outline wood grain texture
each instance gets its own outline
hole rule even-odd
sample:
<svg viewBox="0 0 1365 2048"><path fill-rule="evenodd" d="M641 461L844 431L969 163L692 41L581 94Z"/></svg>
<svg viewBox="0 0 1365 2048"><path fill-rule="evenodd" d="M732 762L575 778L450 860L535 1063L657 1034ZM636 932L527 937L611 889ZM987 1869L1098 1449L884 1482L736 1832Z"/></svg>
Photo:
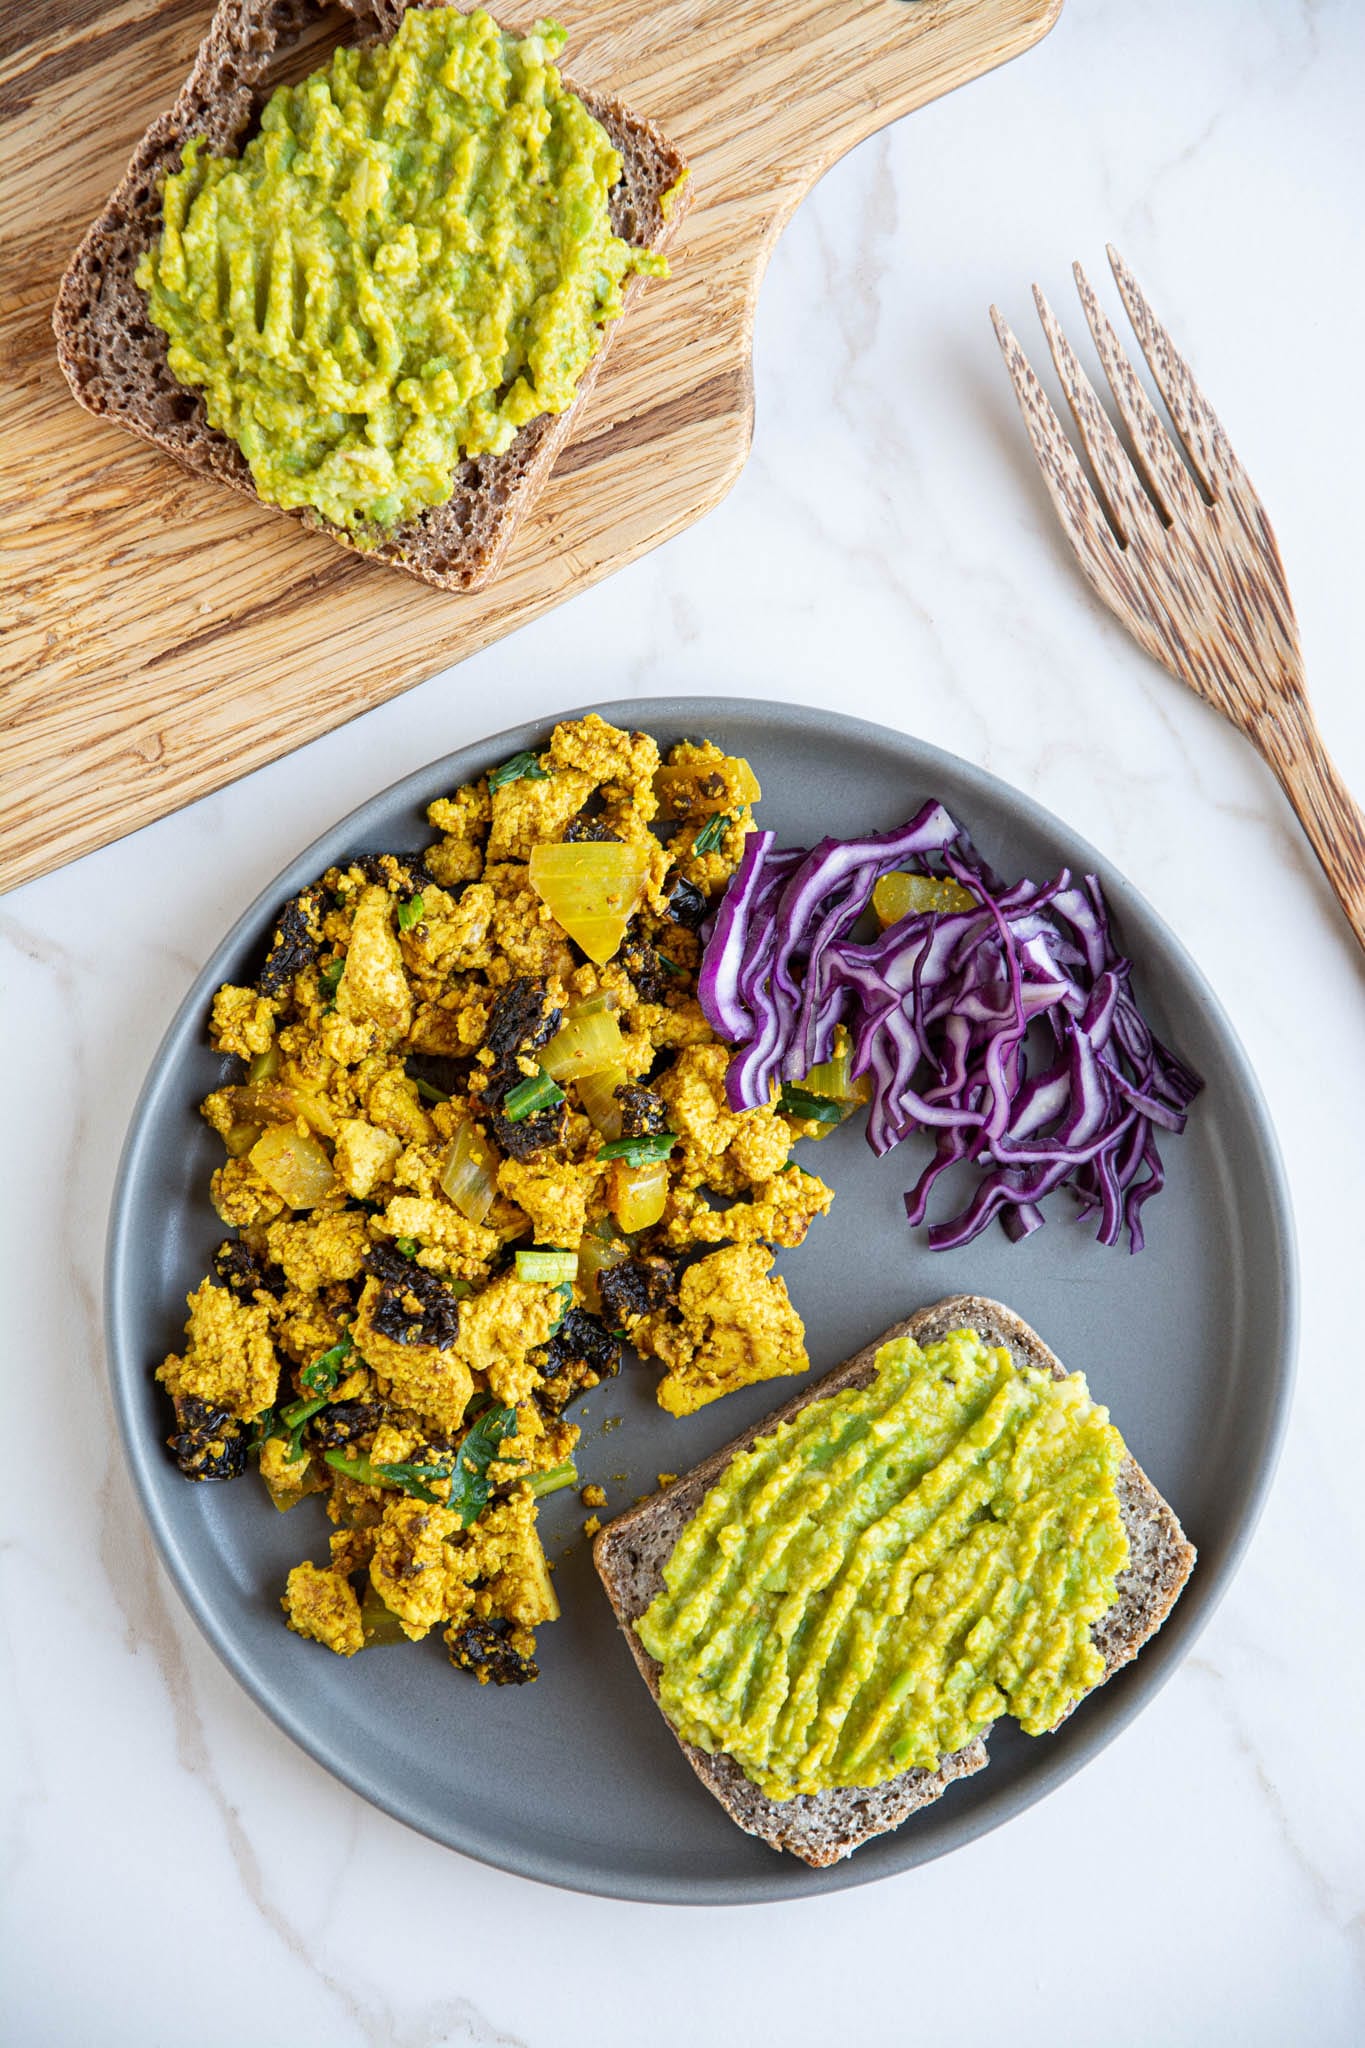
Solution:
<svg viewBox="0 0 1365 2048"><path fill-rule="evenodd" d="M1365 815L1342 782L1322 741L1307 696L1298 629L1274 529L1220 421L1122 259L1111 247L1109 257L1126 310L1175 431L1173 442L1079 264L1074 271L1082 306L1129 445L1120 439L1045 296L1035 287L1035 301L1052 357L1091 471L1087 474L1016 337L995 308L991 314L1034 451L1061 524L1093 589L1143 649L1251 739L1279 781L1360 944L1365 948Z"/></svg>
<svg viewBox="0 0 1365 2048"><path fill-rule="evenodd" d="M892 120L1031 46L1054 22L1062 0L578 0L554 10L571 33L566 66L580 84L612 92L660 126L692 159L696 198L673 253L674 277L647 290L621 330L576 434L492 587L446 594L348 556L326 541L201 479L75 406L56 366L49 320L60 273L150 120L171 102L209 17L201 0L52 0L12 11L0 41L0 118L4 123L0 220L8 276L0 339L5 378L0 440L0 542L6 559L0 663L0 889L11 887L214 789L484 645L672 536L720 501L742 468L752 431L751 343L756 291L776 237L811 184L849 148Z"/></svg>

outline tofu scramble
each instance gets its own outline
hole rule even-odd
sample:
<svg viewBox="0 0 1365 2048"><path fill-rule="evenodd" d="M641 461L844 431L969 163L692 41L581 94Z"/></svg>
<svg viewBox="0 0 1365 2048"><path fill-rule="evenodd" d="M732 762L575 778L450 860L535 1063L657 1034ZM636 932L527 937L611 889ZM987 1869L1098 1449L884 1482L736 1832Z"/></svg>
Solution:
<svg viewBox="0 0 1365 2048"><path fill-rule="evenodd" d="M773 1104L736 1114L725 1099L726 1059L695 998L700 931L738 863L761 790L748 764L703 741L658 746L592 716L557 726L546 750L517 756L427 810L438 837L421 855L369 854L333 868L284 907L257 983L218 989L210 1042L240 1068L200 1106L227 1150L210 1188L216 1212L233 1231L189 1301L185 1343L157 1371L176 1408L170 1450L191 1480L233 1479L253 1463L280 1511L319 1493L333 1527L327 1560L294 1567L282 1601L289 1627L341 1654L441 1630L452 1662L487 1683L535 1679L535 1629L560 1611L536 1521L539 1498L577 1482L571 1400L619 1370L624 1341L657 1367L659 1405L680 1417L741 1386L807 1369L803 1324L772 1267L774 1246L798 1246L833 1192L789 1157L796 1137L819 1130Z"/></svg>

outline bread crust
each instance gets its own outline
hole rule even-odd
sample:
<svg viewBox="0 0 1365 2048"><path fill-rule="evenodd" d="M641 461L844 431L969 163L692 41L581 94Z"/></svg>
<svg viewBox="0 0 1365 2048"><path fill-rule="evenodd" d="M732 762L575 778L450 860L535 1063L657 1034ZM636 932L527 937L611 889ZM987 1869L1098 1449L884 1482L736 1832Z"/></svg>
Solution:
<svg viewBox="0 0 1365 2048"><path fill-rule="evenodd" d="M633 1626L663 1586L663 1569L683 1528L733 1458L813 1402L872 1382L877 1352L885 1343L907 1335L924 1347L963 1326L1008 1349L1016 1361L1066 1378L1066 1369L1034 1330L1006 1306L986 1297L957 1294L916 1312L657 1494L604 1526L593 1543L594 1562L641 1675L658 1704L660 1667L641 1644ZM875 1789L846 1788L774 1802L759 1790L729 1755L712 1756L677 1737L696 1775L742 1829L818 1868L831 1865L941 1796L950 1784L985 1767L990 1729L958 1752L940 1759L939 1771L911 1770ZM1091 1632L1106 1662L1100 1685L1134 1657L1166 1619L1190 1574L1196 1554L1170 1507L1129 1453L1120 1467L1117 1495L1130 1547L1129 1565L1117 1580L1117 1601Z"/></svg>
<svg viewBox="0 0 1365 2048"><path fill-rule="evenodd" d="M75 399L96 415L116 420L187 467L263 504L238 446L209 424L201 396L178 384L168 368L166 336L153 325L133 273L159 231L161 183L180 163L183 144L200 134L214 153L236 154L253 129L277 68L324 9L321 0L220 0L174 107L148 127L110 199L81 242L61 282L52 318L58 359ZM581 376L572 405L561 415L542 414L521 428L505 452L462 460L448 501L401 525L377 547L366 547L306 507L288 515L351 550L448 590L480 589L496 573L516 528L533 503L574 427L621 321L608 323L601 346ZM610 199L613 230L635 247L663 251L687 212L691 186L683 185L665 221L660 201L687 169L685 158L651 125L612 99L570 85L607 132L623 159L623 177ZM407 10L405 0L339 0L366 39L388 39ZM644 281L637 273L625 285L623 319Z"/></svg>

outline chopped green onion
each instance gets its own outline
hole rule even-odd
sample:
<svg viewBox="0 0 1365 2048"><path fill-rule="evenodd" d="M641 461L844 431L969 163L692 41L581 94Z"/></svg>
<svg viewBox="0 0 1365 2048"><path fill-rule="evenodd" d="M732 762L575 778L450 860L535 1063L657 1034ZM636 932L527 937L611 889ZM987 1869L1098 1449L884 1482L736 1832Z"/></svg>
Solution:
<svg viewBox="0 0 1365 2048"><path fill-rule="evenodd" d="M735 822L728 814L716 814L710 818L695 839L692 850L695 855L709 854L717 848L725 834Z"/></svg>
<svg viewBox="0 0 1365 2048"><path fill-rule="evenodd" d="M783 1086L777 1106L779 1113L798 1119L833 1125L844 1122L852 1106L829 1097L813 1094L799 1088Z"/></svg>
<svg viewBox="0 0 1365 2048"><path fill-rule="evenodd" d="M661 966L674 977L685 978L689 970L682 965L674 961L662 952L657 952L656 956Z"/></svg>
<svg viewBox="0 0 1365 2048"><path fill-rule="evenodd" d="M333 1390L343 1375L344 1363L355 1347L350 1334L345 1334L338 1342L304 1369L300 1376L302 1385L312 1394L327 1394Z"/></svg>
<svg viewBox="0 0 1365 2048"><path fill-rule="evenodd" d="M409 902L405 904L400 903L397 910L397 922L400 931L408 931L421 922L424 912L423 895L419 892L413 895Z"/></svg>
<svg viewBox="0 0 1365 2048"><path fill-rule="evenodd" d="M829 1060L815 1066L795 1085L807 1093L840 1101L853 1102L858 1099L857 1086L851 1079L852 1047L847 1031L841 1025L836 1028L834 1052Z"/></svg>
<svg viewBox="0 0 1365 2048"><path fill-rule="evenodd" d="M524 1080L508 1092L503 1102L503 1114L511 1121L516 1122L544 1109L554 1107L565 1100L564 1090L548 1075L540 1074Z"/></svg>
<svg viewBox="0 0 1365 2048"><path fill-rule="evenodd" d="M318 973L319 990L330 1003L335 998L344 970L345 958L332 961Z"/></svg>
<svg viewBox="0 0 1365 2048"><path fill-rule="evenodd" d="M368 1454L361 1453L351 1460L342 1450L326 1450L324 1460L334 1469L361 1484L395 1487L431 1505L446 1505L445 1500L424 1483L428 1479L450 1479L449 1463L429 1464L415 1463L373 1464Z"/></svg>
<svg viewBox="0 0 1365 2048"><path fill-rule="evenodd" d="M324 1450L324 1459L329 1466L356 1482L369 1485L379 1485L383 1483L379 1475L380 1468L373 1467L368 1454L358 1454L354 1460L348 1458L344 1451L337 1449Z"/></svg>
<svg viewBox="0 0 1365 2048"><path fill-rule="evenodd" d="M516 1271L518 1280L555 1285L573 1282L577 1275L578 1257L577 1252L549 1249L517 1250L515 1257Z"/></svg>
<svg viewBox="0 0 1365 2048"><path fill-rule="evenodd" d="M435 1104L446 1103L452 1098L423 1077L413 1077L416 1089L420 1097Z"/></svg>
<svg viewBox="0 0 1365 2048"><path fill-rule="evenodd" d="M288 1432L287 1462L298 1462L304 1455L302 1440L303 1432L308 1420L327 1404L328 1395L324 1394L310 1400L297 1400L279 1411L279 1421Z"/></svg>
<svg viewBox="0 0 1365 2048"><path fill-rule="evenodd" d="M396 1249L405 1257L411 1259L415 1258L419 1248L417 1240L410 1237L400 1237L395 1240Z"/></svg>
<svg viewBox="0 0 1365 2048"><path fill-rule="evenodd" d="M675 1134L666 1132L619 1138L603 1145L597 1155L600 1160L621 1159L630 1167L659 1162L668 1158L677 1141Z"/></svg>
<svg viewBox="0 0 1365 2048"><path fill-rule="evenodd" d="M530 1476L529 1483L533 1497L540 1498L564 1488L577 1485L579 1476L575 1464L570 1460Z"/></svg>
<svg viewBox="0 0 1365 2048"><path fill-rule="evenodd" d="M550 779L550 771L542 767L536 755L528 750L515 755L491 772L488 779L490 794L505 785L522 779L536 781Z"/></svg>

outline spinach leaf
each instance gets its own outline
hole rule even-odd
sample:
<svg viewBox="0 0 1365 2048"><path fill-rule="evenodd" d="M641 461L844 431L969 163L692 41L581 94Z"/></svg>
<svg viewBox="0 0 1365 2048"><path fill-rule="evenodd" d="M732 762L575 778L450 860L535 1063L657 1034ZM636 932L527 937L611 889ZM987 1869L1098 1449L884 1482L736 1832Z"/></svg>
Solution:
<svg viewBox="0 0 1365 2048"><path fill-rule="evenodd" d="M311 1394L329 1394L336 1386L346 1370L345 1362L354 1349L353 1340L349 1334L344 1334L337 1343L301 1371L300 1383Z"/></svg>
<svg viewBox="0 0 1365 2048"><path fill-rule="evenodd" d="M517 1434L517 1418L515 1406L496 1406L483 1411L458 1448L447 1504L459 1514L463 1528L471 1527L487 1505L492 1492L488 1472L504 1440Z"/></svg>
<svg viewBox="0 0 1365 2048"><path fill-rule="evenodd" d="M534 753L524 751L511 757L488 775L488 785L490 794L506 784L522 779L536 781L550 779L550 772L542 766Z"/></svg>
<svg viewBox="0 0 1365 2048"><path fill-rule="evenodd" d="M337 1449L324 1453L327 1464L360 1483L393 1487L431 1505L448 1506L459 1515L462 1527L469 1528L488 1505L492 1490L488 1474L504 1440L517 1434L516 1408L492 1406L485 1408L450 1459L375 1464L363 1454L352 1459ZM433 1483L450 1481L447 1497L435 1491Z"/></svg>

